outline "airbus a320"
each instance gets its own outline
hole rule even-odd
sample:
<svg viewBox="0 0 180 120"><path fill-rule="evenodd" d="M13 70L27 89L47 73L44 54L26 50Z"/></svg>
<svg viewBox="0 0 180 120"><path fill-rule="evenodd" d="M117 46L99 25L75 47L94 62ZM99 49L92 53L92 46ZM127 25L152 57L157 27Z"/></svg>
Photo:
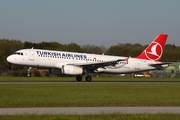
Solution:
<svg viewBox="0 0 180 120"><path fill-rule="evenodd" d="M81 53L74 52L56 51L52 50L34 49L22 49L17 51L13 54L7 57L7 61L10 63L20 65L31 67L44 68L48 68L50 73L63 74L72 75L76 75L76 80L78 81L82 81L82 75L86 74L85 80L91 82L92 78L89 73L108 73L112 74L114 73L118 74L133 73L146 71L165 68L169 66L169 63L161 62L160 61L168 35L166 34L159 34L151 44L138 56L133 58L131 57L116 56L104 55Z"/></svg>

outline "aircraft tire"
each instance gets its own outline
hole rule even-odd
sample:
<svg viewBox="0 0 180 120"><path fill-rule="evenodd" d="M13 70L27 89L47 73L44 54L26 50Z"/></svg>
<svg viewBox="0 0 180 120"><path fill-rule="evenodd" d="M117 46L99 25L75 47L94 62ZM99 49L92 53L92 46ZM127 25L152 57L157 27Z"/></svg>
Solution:
<svg viewBox="0 0 180 120"><path fill-rule="evenodd" d="M78 75L76 78L77 81L82 81L82 76Z"/></svg>
<svg viewBox="0 0 180 120"><path fill-rule="evenodd" d="M88 75L89 76L85 76L87 77L85 78L87 82L88 82L92 81L92 77Z"/></svg>

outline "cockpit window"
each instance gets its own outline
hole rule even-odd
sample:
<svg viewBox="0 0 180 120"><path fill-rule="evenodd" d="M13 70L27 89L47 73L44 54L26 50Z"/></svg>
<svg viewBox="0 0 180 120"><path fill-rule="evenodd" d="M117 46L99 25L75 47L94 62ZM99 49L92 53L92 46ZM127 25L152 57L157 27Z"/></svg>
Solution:
<svg viewBox="0 0 180 120"><path fill-rule="evenodd" d="M15 52L14 55L23 55L23 53L21 52Z"/></svg>

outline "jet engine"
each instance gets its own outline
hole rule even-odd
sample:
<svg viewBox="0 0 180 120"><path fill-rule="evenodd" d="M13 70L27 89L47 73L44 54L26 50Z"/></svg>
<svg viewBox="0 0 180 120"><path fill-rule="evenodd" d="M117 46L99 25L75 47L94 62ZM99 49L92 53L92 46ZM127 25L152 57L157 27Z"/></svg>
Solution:
<svg viewBox="0 0 180 120"><path fill-rule="evenodd" d="M81 67L70 65L63 65L62 68L62 70L61 70L63 74L75 75L79 75L83 74L83 68Z"/></svg>
<svg viewBox="0 0 180 120"><path fill-rule="evenodd" d="M49 73L54 75L58 75L62 74L61 69L49 69Z"/></svg>

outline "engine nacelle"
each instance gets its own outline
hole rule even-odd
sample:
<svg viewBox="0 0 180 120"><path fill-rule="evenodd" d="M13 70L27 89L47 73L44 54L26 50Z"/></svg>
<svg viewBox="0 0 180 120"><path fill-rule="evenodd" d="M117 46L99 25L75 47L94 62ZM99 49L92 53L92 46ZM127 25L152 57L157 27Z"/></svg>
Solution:
<svg viewBox="0 0 180 120"><path fill-rule="evenodd" d="M63 74L75 75L79 75L83 74L83 69L81 67L70 65L63 65L62 68L62 70L61 70Z"/></svg>
<svg viewBox="0 0 180 120"><path fill-rule="evenodd" d="M61 70L59 69L49 69L49 73L51 74L58 75L62 74Z"/></svg>

